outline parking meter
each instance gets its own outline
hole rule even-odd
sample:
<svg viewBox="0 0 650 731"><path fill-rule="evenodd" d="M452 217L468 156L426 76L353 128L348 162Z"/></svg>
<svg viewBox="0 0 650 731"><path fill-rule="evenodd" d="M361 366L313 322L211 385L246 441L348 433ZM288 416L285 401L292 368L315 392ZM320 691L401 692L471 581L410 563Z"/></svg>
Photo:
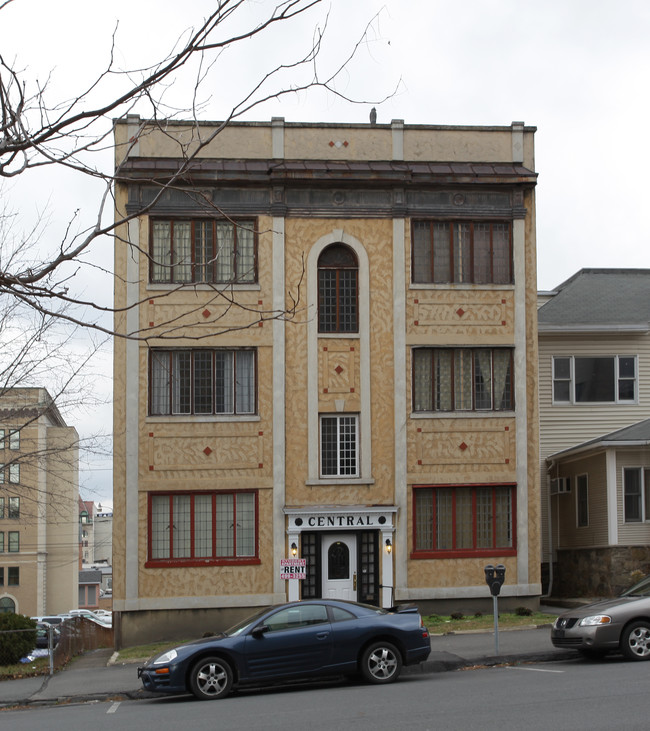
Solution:
<svg viewBox="0 0 650 731"><path fill-rule="evenodd" d="M498 564L496 567L490 564L484 567L486 580L493 598L494 627L495 645L495 654L499 655L498 636L498 597L501 587L505 580L505 573L506 569L503 564Z"/></svg>
<svg viewBox="0 0 650 731"><path fill-rule="evenodd" d="M506 569L503 564L498 564L496 567L490 564L484 567L486 582L490 588L491 594L496 597L500 594L500 590L505 580L505 573Z"/></svg>

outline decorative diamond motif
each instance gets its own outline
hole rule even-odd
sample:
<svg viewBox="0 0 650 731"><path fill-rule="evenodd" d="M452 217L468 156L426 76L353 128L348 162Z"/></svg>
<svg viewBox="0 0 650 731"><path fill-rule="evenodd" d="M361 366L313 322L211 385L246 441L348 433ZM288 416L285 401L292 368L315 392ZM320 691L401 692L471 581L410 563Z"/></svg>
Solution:
<svg viewBox="0 0 650 731"><path fill-rule="evenodd" d="M343 372L344 369L339 365L334 369L338 376L339 375Z"/></svg>
<svg viewBox="0 0 650 731"><path fill-rule="evenodd" d="M459 317L463 317L463 316L465 313L465 311L461 308L459 308L456 312L456 313Z"/></svg>
<svg viewBox="0 0 650 731"><path fill-rule="evenodd" d="M211 314L211 312L207 309L205 309L202 313L202 314L204 318L208 318Z"/></svg>
<svg viewBox="0 0 650 731"><path fill-rule="evenodd" d="M213 451L208 445L203 451L206 456L209 456L212 452Z"/></svg>
<svg viewBox="0 0 650 731"><path fill-rule="evenodd" d="M462 451L465 451L468 447L468 445L464 442L460 444L459 447Z"/></svg>

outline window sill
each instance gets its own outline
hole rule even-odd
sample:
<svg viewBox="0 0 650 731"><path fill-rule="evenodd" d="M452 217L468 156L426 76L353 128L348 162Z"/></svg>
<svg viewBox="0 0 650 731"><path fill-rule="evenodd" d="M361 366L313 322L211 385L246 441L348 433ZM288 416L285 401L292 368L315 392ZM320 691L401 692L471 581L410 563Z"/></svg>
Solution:
<svg viewBox="0 0 650 731"><path fill-rule="evenodd" d="M515 417L515 410L509 411L467 411L437 412L433 411L429 412L411 412L410 418L415 420L422 419L456 419L463 418L467 419L484 418L507 418L511 419Z"/></svg>
<svg viewBox="0 0 650 731"><path fill-rule="evenodd" d="M331 477L325 478L310 479L305 481L305 486L339 486L344 485L349 486L366 485L370 486L375 484L375 480L372 478L362 478Z"/></svg>
<svg viewBox="0 0 650 731"><path fill-rule="evenodd" d="M479 558L490 557L517 556L517 548L496 548L494 549L454 550L436 551L412 551L409 558L413 560L434 559Z"/></svg>
<svg viewBox="0 0 650 731"><path fill-rule="evenodd" d="M174 568L197 567L226 566L257 565L261 565L261 560L256 557L249 557L247 558L193 559L165 559L149 560L145 562L145 568Z"/></svg>
<svg viewBox="0 0 650 731"><path fill-rule="evenodd" d="M162 415L156 416L150 415L146 417L146 423L172 423L177 424L181 422L194 423L216 423L239 422L259 422L261 419L260 415L202 415L181 414L177 415Z"/></svg>
<svg viewBox="0 0 650 731"><path fill-rule="evenodd" d="M205 291L259 291L261 288L259 282L253 283L193 283L179 283L156 283L148 282L146 288L150 291L186 291L190 290Z"/></svg>
<svg viewBox="0 0 650 731"><path fill-rule="evenodd" d="M495 283L482 284L464 283L416 283L412 282L408 285L410 290L486 290L490 291L499 290L515 290L515 283L505 283L501 284Z"/></svg>

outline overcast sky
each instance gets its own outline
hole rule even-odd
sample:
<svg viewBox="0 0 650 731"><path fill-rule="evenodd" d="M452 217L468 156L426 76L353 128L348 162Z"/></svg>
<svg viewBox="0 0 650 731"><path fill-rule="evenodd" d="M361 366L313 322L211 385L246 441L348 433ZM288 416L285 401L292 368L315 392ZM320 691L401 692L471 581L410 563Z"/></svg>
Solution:
<svg viewBox="0 0 650 731"><path fill-rule="evenodd" d="M200 93L202 119L222 119L271 65L294 59L308 47L315 27L329 14L321 71L325 73L347 54L375 15L367 41L337 83L339 92L372 102L397 89L394 95L378 107L378 122L401 118L408 124L507 125L516 120L536 127L538 289L549 290L583 267L650 267L650 254L645 227L649 156L645 125L648 118L650 62L650 2L638 0L546 0L534 3L523 0L331 0L290 25L279 26L262 42L244 44L217 62ZM131 69L161 57L183 30L196 25L215 5L205 0L114 0L108 4L77 0L15 0L0 13L0 53L41 81L52 71L51 91L70 96L105 67L115 23L117 66ZM266 120L279 115L290 121L367 122L371 104L350 104L319 91L290 96L260 106L242 117L247 120ZM77 207L92 217L97 206L85 182L52 173L26 193L18 184L11 190L26 217L47 204L54 222L54 235ZM187 107L190 88L182 79L167 92L170 104ZM250 0L247 20L272 5L264 0ZM109 474L96 475L100 497L110 496Z"/></svg>

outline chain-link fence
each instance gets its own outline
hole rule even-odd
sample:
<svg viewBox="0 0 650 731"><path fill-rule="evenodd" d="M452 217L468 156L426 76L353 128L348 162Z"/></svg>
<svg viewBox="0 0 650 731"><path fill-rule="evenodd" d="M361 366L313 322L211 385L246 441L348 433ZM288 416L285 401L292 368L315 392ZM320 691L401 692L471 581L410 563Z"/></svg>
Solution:
<svg viewBox="0 0 650 731"><path fill-rule="evenodd" d="M4 667L32 663L38 658L48 658L47 667L50 673L63 666L73 657L101 647L113 647L113 629L101 626L95 622L84 617L75 617L62 622L57 626L40 624L34 629L17 629L0 631L0 667Z"/></svg>

